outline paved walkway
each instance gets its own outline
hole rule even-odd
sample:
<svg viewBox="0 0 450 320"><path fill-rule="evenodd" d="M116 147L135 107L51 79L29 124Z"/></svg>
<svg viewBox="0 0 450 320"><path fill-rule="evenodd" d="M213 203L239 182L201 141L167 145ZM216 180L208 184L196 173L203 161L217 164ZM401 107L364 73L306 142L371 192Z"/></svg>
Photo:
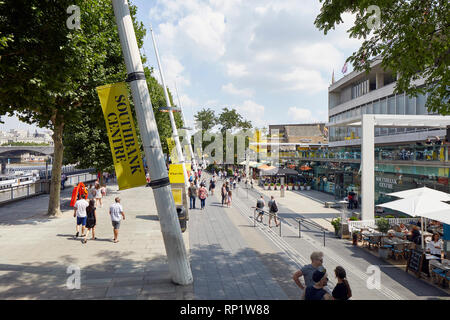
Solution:
<svg viewBox="0 0 450 320"><path fill-rule="evenodd" d="M49 219L44 216L48 197L42 196L0 207L0 258L0 299L240 299L299 299L301 293L292 280L292 274L299 268L308 263L311 251L323 251L325 255L324 265L329 271L331 284L335 281L332 271L337 265L342 265L347 271L355 299L424 299L449 298L442 291L421 281L399 269L380 264L381 260L359 248L355 248L346 241L333 238L330 231L324 248L322 234L312 229L304 230L302 238L298 239L298 231L295 219L301 216L325 223L337 210L323 208L322 204L298 193L287 194L287 198L279 199L279 215L282 219L281 236L278 228L268 228L267 222L254 224L252 208L259 194L256 190L237 189L233 191L233 208L223 208L217 195L208 198L206 210L191 210L187 231L183 235L190 254L191 267L194 275L194 284L189 286L178 286L171 283L162 236L151 189L143 187L117 192L117 186L110 186L104 207L98 209L97 240L82 244L80 239L74 239L75 221L72 208L68 207L68 192L63 194L63 218ZM120 230L119 243L112 243L112 229L107 209L115 197L120 194L126 215ZM381 269L381 288L372 290L367 289L367 268L374 265ZM70 268L79 268L81 275L81 290L68 290L66 283L71 274Z"/></svg>
<svg viewBox="0 0 450 320"><path fill-rule="evenodd" d="M401 300L406 299L448 299L449 295L441 290L415 278L413 274L407 274L404 270L385 263L377 257L360 248L352 247L351 242L335 238L331 232L326 235L325 248L323 244L323 233L313 228L302 227L302 238L299 238L298 223L296 219L301 217L310 219L317 222L325 215L336 215L339 211L323 207L323 202L312 201L310 195L306 196L301 193L310 193L310 191L296 192L286 192L286 198L279 198L280 191L264 191L255 188L247 195L247 191L243 189L238 192L241 196L235 204L240 205L242 213L251 219L252 213L248 206L255 205L257 199L263 193L267 204L269 194L274 194L279 205L279 216L282 222L282 238L278 234L280 230L274 228L269 229L266 223L256 225L261 232L268 235L280 245L293 263L300 265L308 263L309 255L312 251L324 251L324 265L329 272L330 283L332 287L335 281L332 270L339 265L343 266L347 271L347 275L353 291L353 299L368 299L372 300L387 299ZM368 267L373 268L374 266L380 268L381 284L380 289L368 289L367 284L372 273L368 271ZM276 233L279 237L274 237Z"/></svg>
<svg viewBox="0 0 450 320"><path fill-rule="evenodd" d="M103 208L97 209L97 240L90 241L86 244L82 244L80 239L74 239L75 229L75 219L73 215L73 209L68 206L69 191L64 192L62 201L63 217L54 219L45 218L48 196L41 196L0 207L0 258L0 299L193 299L192 286L177 286L171 283L162 236L154 202L152 189L144 187L121 191L117 191L117 186L108 186L108 194L104 201ZM120 194L127 219L122 222L119 237L120 243L112 243L113 234L108 209L114 198ZM78 267L81 277L81 290L67 288L66 281ZM184 237L188 242L188 233Z"/></svg>

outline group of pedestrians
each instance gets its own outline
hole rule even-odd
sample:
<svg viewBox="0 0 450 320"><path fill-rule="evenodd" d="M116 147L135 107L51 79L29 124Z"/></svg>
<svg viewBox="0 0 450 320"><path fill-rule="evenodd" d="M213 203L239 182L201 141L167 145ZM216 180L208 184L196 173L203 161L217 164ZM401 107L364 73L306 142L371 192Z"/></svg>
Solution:
<svg viewBox="0 0 450 320"><path fill-rule="evenodd" d="M206 188L204 183L201 183L199 188L198 189L194 182L191 182L189 187L188 190L188 194L190 201L190 209L195 209L196 201L197 196L200 200L201 204L201 210L205 209L206 203L206 199L208 196L208 191Z"/></svg>
<svg viewBox="0 0 450 320"><path fill-rule="evenodd" d="M280 223L278 219L278 215L277 214L278 210L278 206L274 196L271 196L271 198L268 203L269 213L268 211L269 219L268 224L270 228L272 219L274 220L276 227L279 227ZM260 222L263 222L263 218L265 211L264 212L265 203L263 195L261 195L259 199L257 201L255 210L256 210L257 215L256 220Z"/></svg>
<svg viewBox="0 0 450 320"><path fill-rule="evenodd" d="M228 208L232 206L232 193L230 184L227 180L225 183L223 183L221 190L221 195L222 199L221 203L223 207L225 203Z"/></svg>
<svg viewBox="0 0 450 320"><path fill-rule="evenodd" d="M306 265L293 274L293 279L299 288L303 290L302 297L303 300L347 300L352 297L352 292L346 277L346 272L344 268L340 266L337 266L334 271L337 282L336 286L331 290L328 285L328 275L326 270L323 266L323 252L313 252L310 257L311 259L311 264ZM303 285L299 278L303 277L305 284Z"/></svg>
<svg viewBox="0 0 450 320"><path fill-rule="evenodd" d="M75 239L79 236L81 230L81 237L83 237L82 243L87 243L87 239L90 233L92 233L91 240L96 240L95 229L98 221L97 217L96 204L99 199L100 206L102 206L101 197L102 199L102 192L99 184L96 184L95 188L91 188L94 192L83 195L76 202L74 206L74 217L76 217L76 230ZM120 198L116 197L114 202L110 207L109 212L112 223L114 237L112 242L116 243L119 242L118 237L121 220L126 218L122 206L120 203ZM88 201L88 195L95 196ZM100 193L100 197L96 197L98 193ZM104 194L106 195L106 190Z"/></svg>

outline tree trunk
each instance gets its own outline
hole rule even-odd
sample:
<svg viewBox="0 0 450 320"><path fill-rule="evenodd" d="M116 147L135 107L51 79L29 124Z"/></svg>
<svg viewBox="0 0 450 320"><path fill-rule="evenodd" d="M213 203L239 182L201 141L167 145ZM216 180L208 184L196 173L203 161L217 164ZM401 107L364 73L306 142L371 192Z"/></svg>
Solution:
<svg viewBox="0 0 450 320"><path fill-rule="evenodd" d="M52 175L51 180L49 202L47 215L50 216L58 217L62 215L60 208L60 199L61 181L61 177L63 154L63 145L62 138L63 134L64 122L60 120L56 120L54 123L54 131L52 136L54 144L54 156L52 168Z"/></svg>

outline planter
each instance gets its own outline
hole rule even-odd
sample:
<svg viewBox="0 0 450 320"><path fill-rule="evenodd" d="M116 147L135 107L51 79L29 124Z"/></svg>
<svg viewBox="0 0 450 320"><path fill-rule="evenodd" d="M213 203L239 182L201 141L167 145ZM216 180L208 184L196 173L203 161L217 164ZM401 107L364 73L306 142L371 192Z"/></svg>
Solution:
<svg viewBox="0 0 450 320"><path fill-rule="evenodd" d="M307 186L306 189L307 190L311 190L311 186Z"/></svg>
<svg viewBox="0 0 450 320"><path fill-rule="evenodd" d="M304 186L300 186L300 190L305 190Z"/></svg>

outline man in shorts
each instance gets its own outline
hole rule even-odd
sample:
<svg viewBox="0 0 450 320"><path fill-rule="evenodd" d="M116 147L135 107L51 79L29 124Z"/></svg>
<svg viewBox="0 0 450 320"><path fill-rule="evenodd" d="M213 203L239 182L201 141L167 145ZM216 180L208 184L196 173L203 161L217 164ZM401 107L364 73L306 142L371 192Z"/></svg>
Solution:
<svg viewBox="0 0 450 320"><path fill-rule="evenodd" d="M85 199L85 195L84 195L78 200L77 200L74 206L74 215L77 219L76 232L75 238L79 236L80 226L81 225L82 227L81 232L82 230L82 235L83 237L85 233L85 229L87 218L87 214L86 209L89 205L88 201Z"/></svg>
<svg viewBox="0 0 450 320"><path fill-rule="evenodd" d="M257 221L262 222L263 222L263 218L265 202L263 196L261 195L260 199L257 200L256 209L258 216L256 218Z"/></svg>
<svg viewBox="0 0 450 320"><path fill-rule="evenodd" d="M114 243L115 243L119 242L118 237L120 225L123 216L123 220L125 220L125 217L122 206L120 203L120 199L121 198L117 197L115 199L115 203L110 206L110 210L109 212L111 217L113 229L114 237Z"/></svg>

